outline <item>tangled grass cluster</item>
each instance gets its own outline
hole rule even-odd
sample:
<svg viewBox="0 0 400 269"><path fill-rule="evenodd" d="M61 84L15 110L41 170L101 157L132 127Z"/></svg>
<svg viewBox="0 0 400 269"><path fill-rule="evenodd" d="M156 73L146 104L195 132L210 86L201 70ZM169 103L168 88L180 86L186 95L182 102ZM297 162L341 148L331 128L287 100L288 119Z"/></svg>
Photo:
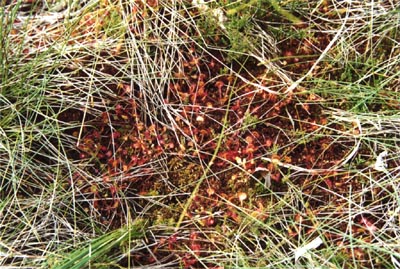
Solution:
<svg viewBox="0 0 400 269"><path fill-rule="evenodd" d="M251 0L227 1L141 0L33 1L2 1L0 9L0 76L0 265L5 267L52 268L399 268L399 127L400 48L399 41L400 5L394 1L301 1Z"/></svg>

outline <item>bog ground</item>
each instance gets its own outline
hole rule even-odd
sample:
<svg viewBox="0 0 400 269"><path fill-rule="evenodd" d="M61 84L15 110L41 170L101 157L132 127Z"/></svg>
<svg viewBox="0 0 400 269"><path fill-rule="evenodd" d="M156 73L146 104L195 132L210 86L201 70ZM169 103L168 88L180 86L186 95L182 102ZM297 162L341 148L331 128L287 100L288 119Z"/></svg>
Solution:
<svg viewBox="0 0 400 269"><path fill-rule="evenodd" d="M0 15L0 267L16 268L400 268L399 144L400 140L400 5L395 1L306 1L250 0L224 1L142 0L34 1L1 1Z"/></svg>

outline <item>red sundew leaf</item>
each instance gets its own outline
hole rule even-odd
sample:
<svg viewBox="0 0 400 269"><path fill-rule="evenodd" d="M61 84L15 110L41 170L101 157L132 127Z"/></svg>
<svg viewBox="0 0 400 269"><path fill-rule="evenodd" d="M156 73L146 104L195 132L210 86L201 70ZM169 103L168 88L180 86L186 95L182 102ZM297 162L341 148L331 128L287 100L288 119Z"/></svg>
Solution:
<svg viewBox="0 0 400 269"><path fill-rule="evenodd" d="M186 74L184 72L180 71L181 72L177 72L173 73L173 78L180 79L184 79L186 78ZM176 86L180 87L179 83L170 83L170 88L172 89L176 87L174 86Z"/></svg>
<svg viewBox="0 0 400 269"><path fill-rule="evenodd" d="M118 200L114 201L114 202L111 207L113 209L117 209L118 208L120 204L119 200Z"/></svg>
<svg viewBox="0 0 400 269"><path fill-rule="evenodd" d="M245 140L248 145L252 145L254 143L254 139L251 135L247 135L249 136L246 136Z"/></svg>
<svg viewBox="0 0 400 269"><path fill-rule="evenodd" d="M336 241L338 245L342 244L344 240L338 240L336 239L341 239L344 237L341 235L339 235L335 233L326 232L322 234L324 235L323 236L328 239L330 240L334 240Z"/></svg>
<svg viewBox="0 0 400 269"><path fill-rule="evenodd" d="M203 81L199 81L197 84L196 89L196 91L192 94L199 95L199 92L201 88L204 95L204 91L205 83Z"/></svg>
<svg viewBox="0 0 400 269"><path fill-rule="evenodd" d="M292 57L293 56L293 52L291 51L284 51L283 54L284 57Z"/></svg>
<svg viewBox="0 0 400 269"><path fill-rule="evenodd" d="M118 167L118 160L116 159L110 159L108 162L108 163L110 166L110 168L114 169Z"/></svg>
<svg viewBox="0 0 400 269"><path fill-rule="evenodd" d="M329 179L325 179L324 181L328 188L328 189L332 189L333 188L333 184L331 180Z"/></svg>
<svg viewBox="0 0 400 269"><path fill-rule="evenodd" d="M100 133L98 131L94 130L91 135L94 139L99 139L100 137Z"/></svg>
<svg viewBox="0 0 400 269"><path fill-rule="evenodd" d="M115 112L116 110L117 116L123 109L123 108L121 104L117 104L115 107Z"/></svg>
<svg viewBox="0 0 400 269"><path fill-rule="evenodd" d="M298 233L297 229L295 228L291 229L293 228L289 227L287 229L289 237L295 237Z"/></svg>
<svg viewBox="0 0 400 269"><path fill-rule="evenodd" d="M137 122L136 126L138 131L143 131L145 128L144 123L142 122Z"/></svg>
<svg viewBox="0 0 400 269"><path fill-rule="evenodd" d="M100 150L104 152L108 150L109 149L105 146L103 144L100 148Z"/></svg>
<svg viewBox="0 0 400 269"><path fill-rule="evenodd" d="M166 145L166 149L174 149L176 147L174 143L172 142L171 142Z"/></svg>
<svg viewBox="0 0 400 269"><path fill-rule="evenodd" d="M240 223L241 220L239 216L236 212L229 210L227 212L227 216L234 220L236 223Z"/></svg>
<svg viewBox="0 0 400 269"><path fill-rule="evenodd" d="M192 257L185 257L183 258L182 259L182 260L184 264L184 268L189 268L193 266L193 265L197 263L197 259Z"/></svg>
<svg viewBox="0 0 400 269"><path fill-rule="evenodd" d="M128 150L125 148L123 148L121 153L123 157L124 156L127 156L128 154Z"/></svg>
<svg viewBox="0 0 400 269"><path fill-rule="evenodd" d="M286 163L292 163L292 160L290 156L284 156L282 159L283 162Z"/></svg>
<svg viewBox="0 0 400 269"><path fill-rule="evenodd" d="M113 131L115 132L112 132L112 138L114 139L118 139L121 135L121 133L117 131Z"/></svg>
<svg viewBox="0 0 400 269"><path fill-rule="evenodd" d="M160 145L165 145L165 141L167 137L166 137L163 135L158 134L157 133L156 138Z"/></svg>
<svg viewBox="0 0 400 269"><path fill-rule="evenodd" d="M139 159L137 164L140 166L146 164L148 161L147 157L141 157L143 158Z"/></svg>
<svg viewBox="0 0 400 269"><path fill-rule="evenodd" d="M193 56L190 61L189 64L193 66L198 66L200 63L200 57L194 56Z"/></svg>
<svg viewBox="0 0 400 269"><path fill-rule="evenodd" d="M201 245L197 243L191 243L190 246L190 248L196 256L199 256L200 254L201 249Z"/></svg>
<svg viewBox="0 0 400 269"><path fill-rule="evenodd" d="M187 135L191 135L192 133L191 127L190 129L188 126L184 126L182 129L183 133Z"/></svg>
<svg viewBox="0 0 400 269"><path fill-rule="evenodd" d="M244 166L245 170L249 172L250 173L254 173L256 168L256 165L252 154L248 156L250 157L248 158L250 158L248 162L246 162Z"/></svg>
<svg viewBox="0 0 400 269"><path fill-rule="evenodd" d="M105 155L107 156L105 157L111 158L113 156L113 152L110 150L108 150Z"/></svg>
<svg viewBox="0 0 400 269"><path fill-rule="evenodd" d="M198 236L198 233L196 232L191 232L189 238L191 241L196 240Z"/></svg>
<svg viewBox="0 0 400 269"><path fill-rule="evenodd" d="M142 148L142 144L139 140L138 142L132 143L132 148L137 149L141 149Z"/></svg>
<svg viewBox="0 0 400 269"><path fill-rule="evenodd" d="M138 161L138 157L134 155L132 155L131 158L129 165L130 166L132 167L137 165Z"/></svg>
<svg viewBox="0 0 400 269"><path fill-rule="evenodd" d="M123 165L122 166L122 171L126 172L126 171L130 170L128 169L132 167L130 166L125 164Z"/></svg>
<svg viewBox="0 0 400 269"><path fill-rule="evenodd" d="M219 152L218 155L219 158L230 161L235 161L235 159L239 156L238 151L225 151L223 152Z"/></svg>
<svg viewBox="0 0 400 269"><path fill-rule="evenodd" d="M211 133L210 129L202 129L199 131L198 132L201 137L202 138L203 138L209 135L210 133L211 135Z"/></svg>
<svg viewBox="0 0 400 269"><path fill-rule="evenodd" d="M200 85L204 85L205 84L204 80L205 82L208 78L208 75L205 73L201 73L199 76L199 83Z"/></svg>
<svg viewBox="0 0 400 269"><path fill-rule="evenodd" d="M211 196L215 194L216 193L215 189L214 189L210 187L209 188L208 187L206 191L209 197L210 196Z"/></svg>
<svg viewBox="0 0 400 269"><path fill-rule="evenodd" d="M98 209L99 205L99 203L98 199L95 198L93 201L93 208Z"/></svg>
<svg viewBox="0 0 400 269"><path fill-rule="evenodd" d="M161 146L157 146L156 148L155 157L158 157L164 153L164 150Z"/></svg>
<svg viewBox="0 0 400 269"><path fill-rule="evenodd" d="M147 127L148 133L149 131L151 135L152 134L156 135L156 130L157 128L155 124L151 124L151 125Z"/></svg>
<svg viewBox="0 0 400 269"><path fill-rule="evenodd" d="M272 139L266 139L264 145L268 148L270 148L273 144L273 143Z"/></svg>
<svg viewBox="0 0 400 269"><path fill-rule="evenodd" d="M281 178L281 174L279 172L277 173L271 174L271 179L275 181L275 182L279 182Z"/></svg>
<svg viewBox="0 0 400 269"><path fill-rule="evenodd" d="M296 223L301 224L303 222L304 218L301 214L297 213L295 216L295 219Z"/></svg>
<svg viewBox="0 0 400 269"><path fill-rule="evenodd" d="M148 141L151 141L152 135L149 129L145 129L147 130L142 134L144 134L144 138Z"/></svg>
<svg viewBox="0 0 400 269"><path fill-rule="evenodd" d="M250 156L250 155L254 155L253 154L257 149L257 147L252 144L249 145L242 150L243 154L246 154Z"/></svg>
<svg viewBox="0 0 400 269"><path fill-rule="evenodd" d="M110 182L110 177L108 175L104 175L103 178L103 182L106 183Z"/></svg>
<svg viewBox="0 0 400 269"><path fill-rule="evenodd" d="M217 88L220 92L222 88L225 84L223 81L219 80L214 84L216 88Z"/></svg>
<svg viewBox="0 0 400 269"><path fill-rule="evenodd" d="M177 237L174 233L174 235L171 235L168 239L168 248L170 251L175 249L174 248L174 247L177 242Z"/></svg>
<svg viewBox="0 0 400 269"><path fill-rule="evenodd" d="M241 105L240 100L237 100L231 108L234 111L239 115L237 116L242 116L244 113Z"/></svg>
<svg viewBox="0 0 400 269"><path fill-rule="evenodd" d="M216 63L214 59L211 59L209 63L208 62L208 66L210 69L214 69L214 68L216 65Z"/></svg>
<svg viewBox="0 0 400 269"><path fill-rule="evenodd" d="M132 87L130 85L126 84L122 84L123 95L124 94L128 94L132 93Z"/></svg>
<svg viewBox="0 0 400 269"><path fill-rule="evenodd" d="M206 219L204 224L206 225L204 226L211 227L215 225L215 221L214 217L211 216Z"/></svg>
<svg viewBox="0 0 400 269"><path fill-rule="evenodd" d="M108 118L108 113L107 112L103 112L102 114L101 112L101 118L103 123L107 124L109 119Z"/></svg>
<svg viewBox="0 0 400 269"><path fill-rule="evenodd" d="M112 196L114 197L114 196L118 191L118 187L114 185L111 185L109 188L109 190Z"/></svg>

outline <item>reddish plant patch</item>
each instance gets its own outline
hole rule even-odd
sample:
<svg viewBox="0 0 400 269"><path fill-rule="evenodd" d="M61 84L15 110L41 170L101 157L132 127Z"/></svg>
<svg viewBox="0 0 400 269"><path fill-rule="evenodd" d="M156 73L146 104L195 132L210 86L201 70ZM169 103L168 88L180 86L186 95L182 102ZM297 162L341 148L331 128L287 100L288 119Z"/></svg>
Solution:
<svg viewBox="0 0 400 269"><path fill-rule="evenodd" d="M355 142L340 134L348 132L349 127L330 122L321 105L321 97L300 87L291 92L275 94L245 83L225 71L222 63L225 56L221 53L208 54L200 53L201 49L194 46L180 50L180 57L185 58L183 65L172 72L173 76L166 88L156 94L161 93L164 107L153 114L170 112L175 118L169 120L161 114L152 119L146 104L147 100L138 86L125 83L109 86L115 96L97 118L91 118L81 136L78 148L80 160L89 160L89 172L99 178L98 182L89 181L82 175L76 174L74 185L88 201L84 208L98 212L103 223L115 228L123 224L126 210L130 210L121 197L130 195L141 198L135 206L146 206L146 197L164 196L163 206L153 206L147 213L155 225L175 224L188 197L200 179L205 178L188 208L185 218L185 228L175 232L165 231L164 236L152 238L154 247L131 256L134 265L149 265L161 260L166 263L179 260L183 268L211 267L215 265L202 263L202 258L207 257L224 245L233 235L225 235L230 228L244 223L248 218L263 223L272 222L271 226L287 235L288 240L298 241L301 235L311 236L318 231L318 226L323 224L315 221L315 217L323 214L323 208L329 203L340 205L337 197L347 192L350 186L354 191L363 188L357 180L350 181L355 176L336 169L350 154ZM282 45L280 66L295 77L302 75L314 65L319 54L329 43L332 37L326 34L317 33L306 38L292 38ZM273 213L267 210L269 204L278 200L270 191L282 196L290 191L288 181L299 189L305 196L307 206L301 205L298 213L288 212L289 226L274 221ZM371 216L361 216L354 219L353 234L371 241L379 226ZM266 68L248 64L247 69L262 82L263 87L276 87L280 79ZM327 233L323 235L339 244L344 239L339 233ZM251 253L257 247L246 241L242 247ZM244 72L242 76L250 81L255 78ZM357 254L361 260L364 254L361 248ZM114 73L112 68L102 67L109 72ZM350 227L340 226L342 232ZM142 29L131 29L139 34ZM156 5L156 1L152 1L150 6ZM138 17L148 15L136 13ZM320 68L315 68L315 76Z"/></svg>

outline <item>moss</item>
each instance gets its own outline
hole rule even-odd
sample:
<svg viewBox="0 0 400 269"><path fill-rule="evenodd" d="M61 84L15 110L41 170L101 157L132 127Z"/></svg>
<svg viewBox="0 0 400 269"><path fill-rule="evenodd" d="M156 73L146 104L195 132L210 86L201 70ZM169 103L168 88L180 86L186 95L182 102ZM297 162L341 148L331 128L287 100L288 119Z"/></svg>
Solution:
<svg viewBox="0 0 400 269"><path fill-rule="evenodd" d="M187 192L192 189L192 185L196 183L202 176L204 172L202 166L199 164L191 162L179 157L173 157L169 162L170 171L168 174L170 182L177 187L182 191Z"/></svg>

